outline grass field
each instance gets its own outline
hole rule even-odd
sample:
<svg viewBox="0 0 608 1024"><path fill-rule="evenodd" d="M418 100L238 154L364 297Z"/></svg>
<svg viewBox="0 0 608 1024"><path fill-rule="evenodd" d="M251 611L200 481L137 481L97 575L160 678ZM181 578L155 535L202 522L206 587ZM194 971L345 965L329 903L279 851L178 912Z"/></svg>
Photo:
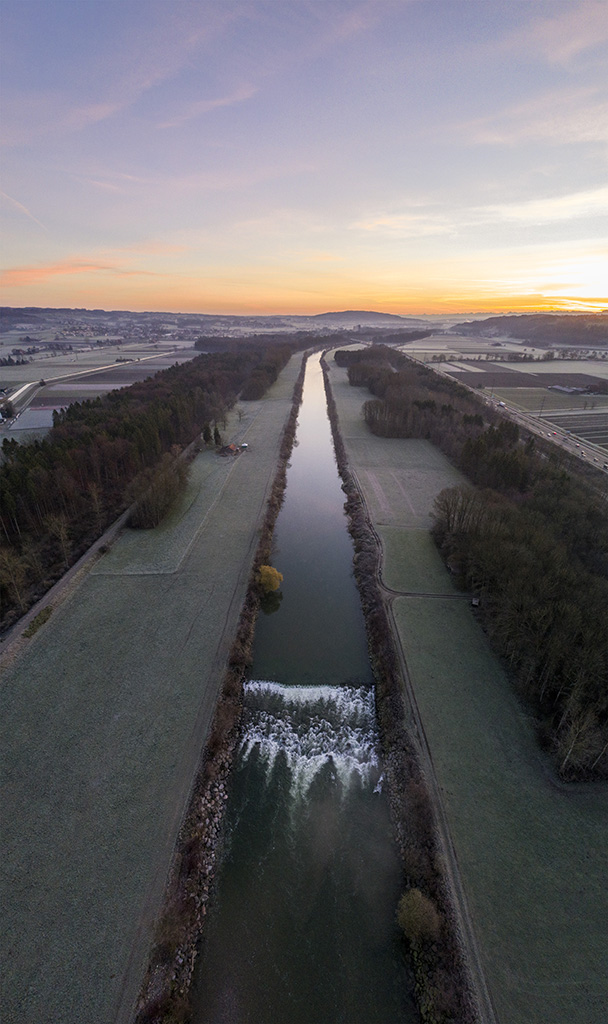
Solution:
<svg viewBox="0 0 608 1024"><path fill-rule="evenodd" d="M604 1024L608 999L608 886L608 788L602 785L565 788L557 784L541 754L529 722L465 600L403 596L392 601L395 620L430 747L487 976L500 1024ZM398 488L383 487L381 502L368 473L376 463L378 476L412 474L410 494L419 494L418 516L430 513L432 480L438 488L457 481L458 475L446 462L442 479L439 452L430 457L430 472L420 465L421 483L416 491L411 442L366 438L357 411L368 394L348 387L345 371L332 367L332 382L347 451L384 544L383 579L395 590L449 595L453 584L441 565L428 533L420 529Z"/></svg>
<svg viewBox="0 0 608 1024"><path fill-rule="evenodd" d="M457 593L450 577L445 568L431 536L427 530L417 530L388 527L378 527L378 532L382 540L383 550L383 563L382 574L384 584L389 588L406 593L444 595Z"/></svg>
<svg viewBox="0 0 608 1024"><path fill-rule="evenodd" d="M1 734L3 754L3 925L0 945L4 967L2 1017L6 1024L83 1024L127 1024L145 967L150 940L178 828L213 710L224 663L242 604L268 490L276 468L280 435L291 406L291 395L301 359L295 356L265 400L247 404L241 421L234 415L232 437L247 436L249 452L234 459L221 459L210 451L197 456L192 484L172 522L155 532L125 533L3 672Z"/></svg>
<svg viewBox="0 0 608 1024"><path fill-rule="evenodd" d="M604 1024L608 998L606 926L608 911L606 876L608 841L608 801L603 786L568 790L552 784L548 768L542 763L532 731L468 607L461 602L403 598L395 601L394 612L440 783L494 1001L502 1024Z"/></svg>

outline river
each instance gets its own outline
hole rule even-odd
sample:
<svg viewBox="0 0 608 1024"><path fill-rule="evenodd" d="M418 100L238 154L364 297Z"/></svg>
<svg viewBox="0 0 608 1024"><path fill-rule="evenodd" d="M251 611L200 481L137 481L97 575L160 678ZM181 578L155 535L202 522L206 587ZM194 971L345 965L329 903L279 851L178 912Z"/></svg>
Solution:
<svg viewBox="0 0 608 1024"><path fill-rule="evenodd" d="M242 739L227 807L226 845L193 982L194 1024L413 1024L417 1019L395 918L402 877L382 787L372 685L362 613L352 571L353 551L343 507L344 500L334 456L318 355L309 360L284 501L275 530L272 563L285 575L279 598L257 621L252 669L246 686Z"/></svg>

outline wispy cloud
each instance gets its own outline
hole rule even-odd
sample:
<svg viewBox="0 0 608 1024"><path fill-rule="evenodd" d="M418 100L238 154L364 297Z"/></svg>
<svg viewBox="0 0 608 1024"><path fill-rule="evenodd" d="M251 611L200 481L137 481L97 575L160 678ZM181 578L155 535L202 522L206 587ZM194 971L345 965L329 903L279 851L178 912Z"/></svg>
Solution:
<svg viewBox="0 0 608 1024"><path fill-rule="evenodd" d="M517 224L531 227L605 216L608 212L608 186L596 189L550 197L535 198L514 202L450 208L428 203L426 207L416 204L405 210L379 213L354 222L352 227L368 233L374 233L401 238L412 238L439 235L456 237L464 230L475 226Z"/></svg>
<svg viewBox="0 0 608 1024"><path fill-rule="evenodd" d="M219 108L230 107L242 103L256 95L258 87L251 85L242 85L227 95L211 99L203 99L190 104L177 115L169 120L161 123L157 126L161 129L176 127L193 120Z"/></svg>
<svg viewBox="0 0 608 1024"><path fill-rule="evenodd" d="M0 190L0 197L11 207L17 210L45 230L47 229L38 218L34 216L26 206L17 200Z"/></svg>
<svg viewBox="0 0 608 1024"><path fill-rule="evenodd" d="M527 50L536 55L542 55L550 64L569 64L577 57L608 41L608 13L605 0L588 0L581 3L555 4L549 15L526 23L524 27L508 35L503 42L504 47Z"/></svg>
<svg viewBox="0 0 608 1024"><path fill-rule="evenodd" d="M30 143L34 140L50 136L64 135L82 130L111 116L121 108L121 103L109 101L76 104L65 96L56 92L39 93L35 92L11 98L6 88L1 141L5 147L14 147Z"/></svg>
<svg viewBox="0 0 608 1024"><path fill-rule="evenodd" d="M296 175L313 173L319 170L320 161L316 160L287 159L281 163L269 163L235 167L214 171L198 171L187 174L141 175L110 169L104 169L97 167L91 175L73 175L77 180L85 182L96 188L103 188L127 194L137 192L141 193L147 189L169 195L186 192L202 193L240 190L266 182L287 178Z"/></svg>
<svg viewBox="0 0 608 1024"><path fill-rule="evenodd" d="M419 212L409 210L404 212L381 213L364 218L353 223L352 227L367 232L391 235L401 238L415 238L427 236L442 236L455 233L455 225L447 212L436 212L430 209Z"/></svg>
<svg viewBox="0 0 608 1024"><path fill-rule="evenodd" d="M458 134L476 143L491 144L513 144L533 140L538 140L558 144L574 144L584 142L608 142L608 98L595 87L556 90L523 103L511 106L493 115L457 125L454 130Z"/></svg>
<svg viewBox="0 0 608 1024"><path fill-rule="evenodd" d="M117 277L150 276L158 276L155 272L139 269L132 269L110 262L106 263L83 260L67 260L50 264L6 269L0 273L0 285L7 287L18 287L41 283L47 279L59 276L69 276L85 274L110 274Z"/></svg>
<svg viewBox="0 0 608 1024"><path fill-rule="evenodd" d="M12 96L9 87L5 88L3 145L18 146L51 135L56 136L77 132L110 118L130 107L154 87L175 77L205 46L210 44L234 18L234 11L229 8L210 8L206 5L194 13L191 5L160 5L151 5L150 14L157 19L148 30L129 37L121 43L115 42L112 54L112 74L108 75L107 55L101 54L87 68L87 91L92 95L80 102L74 102L73 94L57 89Z"/></svg>
<svg viewBox="0 0 608 1024"><path fill-rule="evenodd" d="M472 210L473 216L478 213L481 223L493 222L531 224L548 224L591 217L608 217L608 186L601 188L541 199L532 199L517 203L508 203L484 206Z"/></svg>

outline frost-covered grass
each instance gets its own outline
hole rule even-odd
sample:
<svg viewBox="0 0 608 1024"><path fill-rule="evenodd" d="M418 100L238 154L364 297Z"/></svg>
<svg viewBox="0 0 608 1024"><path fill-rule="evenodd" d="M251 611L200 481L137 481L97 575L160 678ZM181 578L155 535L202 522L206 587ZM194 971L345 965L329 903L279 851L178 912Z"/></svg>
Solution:
<svg viewBox="0 0 608 1024"><path fill-rule="evenodd" d="M120 1024L127 1021L144 970L153 918L157 912L176 835L214 707L221 676L244 596L267 496L275 473L281 432L288 415L301 358L294 357L266 400L244 406L241 421L235 413L231 431L246 430L249 451L230 462L202 452L192 489L171 523L155 531L124 534L3 672L0 736L3 752L3 864L8 882L3 891L2 959L8 966L4 977L3 1017L7 1022L52 1020L56 1024ZM214 467L205 477L207 461Z"/></svg>
<svg viewBox="0 0 608 1024"><path fill-rule="evenodd" d="M395 598L394 615L441 790L489 984L501 1024L604 1024L608 999L608 972L606 958L608 811L608 794L603 784L567 788L556 783L540 751L532 727L465 600L416 597ZM432 538L423 530L412 530L431 509L434 485L438 490L463 479L429 443L376 439L356 415L368 393L348 387L345 371L332 367L334 392L350 466L362 485L374 523L384 543L383 577L388 586L406 591L451 592L451 579L432 553ZM416 513L401 499L392 472L401 483L408 473L408 494Z"/></svg>
<svg viewBox="0 0 608 1024"><path fill-rule="evenodd" d="M368 389L354 388L348 384L346 369L336 367L330 358L332 388L339 413L342 436L348 450L351 466L355 471L376 525L429 529L431 525L431 514L435 496L444 488L462 483L464 479L441 452L426 440L416 439L379 438L370 432L362 416L362 406L370 396Z"/></svg>
<svg viewBox="0 0 608 1024"><path fill-rule="evenodd" d="M379 527L378 531L381 537L384 551L382 575L384 584L391 589L409 593L446 594L456 593L452 580L445 568L430 534L425 530L413 530L405 528Z"/></svg>
<svg viewBox="0 0 608 1024"><path fill-rule="evenodd" d="M395 618L441 787L491 989L502 1024L602 1024L608 1002L608 978L605 959L608 889L605 884L608 841L608 803L604 786L569 788L553 784L532 730L484 636L465 603L441 599L401 598L394 603Z"/></svg>

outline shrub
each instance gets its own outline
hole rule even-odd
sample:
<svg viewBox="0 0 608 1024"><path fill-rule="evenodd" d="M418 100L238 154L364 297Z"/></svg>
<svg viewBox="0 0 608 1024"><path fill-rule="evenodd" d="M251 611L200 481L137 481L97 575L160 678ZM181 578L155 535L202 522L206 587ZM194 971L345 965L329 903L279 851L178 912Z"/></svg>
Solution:
<svg viewBox="0 0 608 1024"><path fill-rule="evenodd" d="M23 635L28 638L32 637L38 630L51 616L53 609L52 605L48 605L38 613L24 632Z"/></svg>
<svg viewBox="0 0 608 1024"><path fill-rule="evenodd" d="M283 580L283 575L277 570L271 566L267 565L260 565L258 572L258 580L263 592L267 594L277 590Z"/></svg>
<svg viewBox="0 0 608 1024"><path fill-rule="evenodd" d="M415 942L427 939L434 940L438 938L441 927L441 917L432 899L428 897L417 888L412 888L403 895L398 903L397 920L399 925L410 942Z"/></svg>

